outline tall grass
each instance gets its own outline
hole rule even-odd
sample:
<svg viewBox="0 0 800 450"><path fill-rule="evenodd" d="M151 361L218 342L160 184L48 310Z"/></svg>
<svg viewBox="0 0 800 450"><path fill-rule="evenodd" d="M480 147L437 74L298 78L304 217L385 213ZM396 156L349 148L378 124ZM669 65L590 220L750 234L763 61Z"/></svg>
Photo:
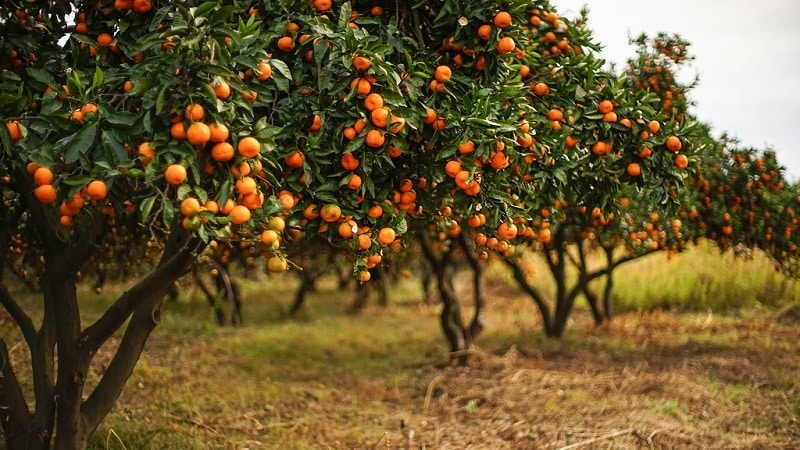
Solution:
<svg viewBox="0 0 800 450"><path fill-rule="evenodd" d="M762 253L756 252L749 258L736 257L731 252L721 253L709 243L701 244L671 258L662 253L653 254L622 266L614 274L614 303L621 312L641 309L666 308L691 311L701 310L728 311L753 308L760 309L774 309L800 300L800 283L776 271L774 263Z"/></svg>

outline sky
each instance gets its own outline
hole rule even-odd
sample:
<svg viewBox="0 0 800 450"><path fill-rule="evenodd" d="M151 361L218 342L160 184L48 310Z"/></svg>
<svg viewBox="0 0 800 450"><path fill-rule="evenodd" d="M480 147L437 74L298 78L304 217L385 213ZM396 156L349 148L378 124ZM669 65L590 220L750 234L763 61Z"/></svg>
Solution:
<svg viewBox="0 0 800 450"><path fill-rule="evenodd" d="M699 85L688 95L696 104L691 112L700 120L711 125L713 135L718 136L724 132L739 139L742 146L764 149L771 148L776 151L778 162L786 168L786 177L792 181L800 181L800 24L800 3L796 0L761 0L757 2L741 0L550 0L561 16L576 18L582 7L587 6L589 10L587 26L594 31L594 40L604 47L601 56L621 67L636 49L628 43L628 37L644 32L652 36L661 31L678 34L691 43L690 51L695 57L687 79L699 74Z"/></svg>

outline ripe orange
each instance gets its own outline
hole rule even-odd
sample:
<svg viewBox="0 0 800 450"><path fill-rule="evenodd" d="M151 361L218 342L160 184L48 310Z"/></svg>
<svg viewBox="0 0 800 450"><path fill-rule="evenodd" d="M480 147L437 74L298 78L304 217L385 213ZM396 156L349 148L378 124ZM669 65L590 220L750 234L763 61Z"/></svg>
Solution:
<svg viewBox="0 0 800 450"><path fill-rule="evenodd" d="M441 83L451 79L452 75L452 71L449 66L444 65L440 65L435 69L434 76L437 81Z"/></svg>
<svg viewBox="0 0 800 450"><path fill-rule="evenodd" d="M600 141L599 141L592 145L591 149L592 153L598 156L602 156L609 152L609 146L606 142Z"/></svg>
<svg viewBox="0 0 800 450"><path fill-rule="evenodd" d="M253 90L248 91L250 92L242 92L241 94L243 99L250 103L254 103L257 98L258 93Z"/></svg>
<svg viewBox="0 0 800 450"><path fill-rule="evenodd" d="M265 81L270 78L272 73L272 69L270 65L265 61L261 61L257 66L257 75L259 81Z"/></svg>
<svg viewBox="0 0 800 450"><path fill-rule="evenodd" d="M547 112L547 118L552 121L563 121L563 112L560 110L556 109L552 109Z"/></svg>
<svg viewBox="0 0 800 450"><path fill-rule="evenodd" d="M533 86L533 90L536 95L541 97L549 93L549 87L546 83L542 82L539 82Z"/></svg>
<svg viewBox="0 0 800 450"><path fill-rule="evenodd" d="M384 103L383 97L377 93L371 93L366 96L364 100L364 104L367 110L372 111L377 109L383 107Z"/></svg>
<svg viewBox="0 0 800 450"><path fill-rule="evenodd" d="M222 142L214 145L211 149L211 157L216 161L225 162L223 161L228 161L234 158L235 154L233 147L230 143L226 142Z"/></svg>
<svg viewBox="0 0 800 450"><path fill-rule="evenodd" d="M363 283L369 281L371 278L371 273L367 270L363 270L363 269L359 271L358 276L359 282Z"/></svg>
<svg viewBox="0 0 800 450"><path fill-rule="evenodd" d="M18 121L9 121L6 125L12 141L17 141L22 139L22 134L19 123Z"/></svg>
<svg viewBox="0 0 800 450"><path fill-rule="evenodd" d="M641 168L640 164L635 162L630 162L632 163L629 163L626 169L627 174L631 176L632 177L637 177L641 175Z"/></svg>
<svg viewBox="0 0 800 450"><path fill-rule="evenodd" d="M179 140L185 140L187 137L187 131L183 121L179 121L171 125L170 133L173 138Z"/></svg>
<svg viewBox="0 0 800 450"><path fill-rule="evenodd" d="M678 154L675 158L674 162L676 167L680 169L684 169L688 167L689 161L687 156L683 154Z"/></svg>
<svg viewBox="0 0 800 450"><path fill-rule="evenodd" d="M92 180L86 187L86 194L93 200L99 200L105 198L107 195L107 186L105 182L101 180Z"/></svg>
<svg viewBox="0 0 800 450"><path fill-rule="evenodd" d="M194 197L188 197L182 201L180 205L180 211L183 216L188 217L193 217L200 213L201 209L200 203L198 199Z"/></svg>
<svg viewBox="0 0 800 450"><path fill-rule="evenodd" d="M479 38L485 41L488 41L491 35L492 27L492 26L488 24L483 24L477 29L477 34Z"/></svg>
<svg viewBox="0 0 800 450"><path fill-rule="evenodd" d="M426 107L425 113L426 111L426 116L422 118L422 122L426 124L434 124L436 121L438 116L435 110L431 109L433 108Z"/></svg>
<svg viewBox="0 0 800 450"><path fill-rule="evenodd" d="M279 234L274 230L269 229L263 231L260 237L261 242L267 246L271 246L279 240Z"/></svg>
<svg viewBox="0 0 800 450"><path fill-rule="evenodd" d="M192 121L199 121L203 119L205 115L204 108L199 104L195 103L191 103L186 106L184 110L184 116L187 120Z"/></svg>
<svg viewBox="0 0 800 450"><path fill-rule="evenodd" d="M293 50L295 46L294 39L290 36L284 36L279 38L277 42L277 47L281 50L287 52Z"/></svg>
<svg viewBox="0 0 800 450"><path fill-rule="evenodd" d="M54 186L50 184L45 184L35 188L34 192L34 196L41 202L45 204L49 204L55 201L57 197L57 192Z"/></svg>
<svg viewBox="0 0 800 450"><path fill-rule="evenodd" d="M342 167L346 170L352 171L357 169L360 163L358 159L350 152L347 152L342 155L341 162Z"/></svg>
<svg viewBox="0 0 800 450"><path fill-rule="evenodd" d="M368 211L368 216L375 219L380 218L383 214L383 208L379 205L376 204L371 207Z"/></svg>
<svg viewBox="0 0 800 450"><path fill-rule="evenodd" d="M371 89L371 85L367 79L363 78L355 78L350 84L350 88L355 89L357 96L364 96L368 94Z"/></svg>
<svg viewBox="0 0 800 450"><path fill-rule="evenodd" d="M187 174L186 168L180 164L171 164L166 168L164 173L166 181L171 185L178 185L182 183L186 180Z"/></svg>
<svg viewBox="0 0 800 450"><path fill-rule="evenodd" d="M371 61L366 57L359 55L353 56L352 62L353 66L358 70L368 70L371 66Z"/></svg>
<svg viewBox="0 0 800 450"><path fill-rule="evenodd" d="M53 183L54 177L53 172L49 168L43 167L39 167L34 171L33 177L37 184L42 185L48 185Z"/></svg>
<svg viewBox="0 0 800 450"><path fill-rule="evenodd" d="M261 149L261 144L256 138L248 136L243 138L238 142L237 149L240 155L249 158L253 158L257 157L260 153Z"/></svg>
<svg viewBox="0 0 800 450"><path fill-rule="evenodd" d="M472 140L468 140L458 144L458 149L459 153L464 154L469 154L474 152L475 150L475 145L473 141Z"/></svg>
<svg viewBox="0 0 800 450"><path fill-rule="evenodd" d="M392 243L396 238L396 233L394 229L389 227L385 227L380 229L377 239L380 244L384 245L388 245Z"/></svg>
<svg viewBox="0 0 800 450"><path fill-rule="evenodd" d="M371 238L369 234L360 234L357 236L358 246L360 250L366 250L370 248L372 244Z"/></svg>
<svg viewBox="0 0 800 450"><path fill-rule="evenodd" d="M192 122L188 128L186 132L186 137L189 142L194 145L205 145L209 141L211 136L211 132L209 128L205 123L201 122Z"/></svg>
<svg viewBox="0 0 800 450"><path fill-rule="evenodd" d="M399 117L391 114L390 124L392 127L388 129L388 132L395 134L399 133L404 127L406 123L405 118Z"/></svg>
<svg viewBox="0 0 800 450"><path fill-rule="evenodd" d="M255 179L251 177L242 177L236 181L235 186L237 190L240 195L247 195L257 191L257 184Z"/></svg>
<svg viewBox="0 0 800 450"><path fill-rule="evenodd" d="M114 38L110 35L112 34L106 33L105 32L99 34L96 40L97 44L102 47L106 47L110 46Z"/></svg>
<svg viewBox="0 0 800 450"><path fill-rule="evenodd" d="M656 134L660 129L660 124L657 120L653 120L648 123L648 128L652 134Z"/></svg>
<svg viewBox="0 0 800 450"><path fill-rule="evenodd" d="M371 129L373 130L368 131L365 140L365 144L370 147L375 148L381 147L385 142L385 138L382 132L376 129Z"/></svg>
<svg viewBox="0 0 800 450"><path fill-rule="evenodd" d="M278 200L284 210L288 210L292 208L296 204L296 200L293 193L288 190L283 190L278 193Z"/></svg>
<svg viewBox="0 0 800 450"><path fill-rule="evenodd" d="M297 169L302 168L305 160L305 155L300 150L295 150L294 152L285 157L285 161L287 165L291 168Z"/></svg>
<svg viewBox="0 0 800 450"><path fill-rule="evenodd" d="M303 215L306 219L311 220L315 219L320 216L320 211L318 205L312 203L312 204L308 205L303 211Z"/></svg>
<svg viewBox="0 0 800 450"><path fill-rule="evenodd" d="M212 82L211 86L217 98L221 100L225 100L229 97L231 93L231 89L230 85L226 82L221 80L217 80Z"/></svg>
<svg viewBox="0 0 800 450"><path fill-rule="evenodd" d="M508 12L504 11L500 11L494 16L493 22L497 27L502 28L506 28L512 24L512 17Z"/></svg>
<svg viewBox="0 0 800 450"><path fill-rule="evenodd" d="M508 36L504 36L498 40L496 48L499 53L503 54L507 54L512 52L516 49L516 45L513 39Z"/></svg>
<svg viewBox="0 0 800 450"><path fill-rule="evenodd" d="M320 210L320 216L324 222L334 222L338 220L341 216L341 209L338 205L334 204L325 204Z"/></svg>
<svg viewBox="0 0 800 450"><path fill-rule="evenodd" d="M614 107L612 102L606 99L599 102L598 107L599 111L604 114L606 114L612 112Z"/></svg>
<svg viewBox="0 0 800 450"><path fill-rule="evenodd" d="M516 237L518 233L518 229L516 225L508 222L504 222L498 226L497 233L500 238L505 239L512 239Z"/></svg>
<svg viewBox="0 0 800 450"><path fill-rule="evenodd" d="M208 124L208 127L210 132L209 141L216 143L223 142L227 140L230 134L228 127L224 124L215 122Z"/></svg>
<svg viewBox="0 0 800 450"><path fill-rule="evenodd" d="M232 208L230 214L232 218L231 224L238 225L249 221L251 217L251 212L246 206L242 205L237 205Z"/></svg>
<svg viewBox="0 0 800 450"><path fill-rule="evenodd" d="M372 124L380 128L385 128L388 126L391 116L391 112L386 107L382 107L376 109L371 112L370 117ZM375 131L374 129L370 131Z"/></svg>
<svg viewBox="0 0 800 450"><path fill-rule="evenodd" d="M670 136L666 141L666 145L667 149L673 152L677 152L681 150L682 146L682 142L681 141L678 137L674 136Z"/></svg>
<svg viewBox="0 0 800 450"><path fill-rule="evenodd" d="M348 188L352 190L356 190L361 187L362 183L362 179L361 178L358 174L354 173L352 173L350 179L347 184Z"/></svg>
<svg viewBox="0 0 800 450"><path fill-rule="evenodd" d="M604 114L603 117L603 122L617 122L618 117L616 113L612 111L609 112Z"/></svg>

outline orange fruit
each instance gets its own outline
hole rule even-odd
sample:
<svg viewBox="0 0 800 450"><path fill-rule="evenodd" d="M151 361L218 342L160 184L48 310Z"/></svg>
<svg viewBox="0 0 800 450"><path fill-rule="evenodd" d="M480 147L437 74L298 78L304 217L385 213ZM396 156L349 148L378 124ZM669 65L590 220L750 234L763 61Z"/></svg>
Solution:
<svg viewBox="0 0 800 450"><path fill-rule="evenodd" d="M491 35L492 27L492 26L488 24L483 24L477 29L477 34L479 38L485 41L488 41Z"/></svg>
<svg viewBox="0 0 800 450"><path fill-rule="evenodd" d="M563 119L563 112L560 110L556 109L552 109L547 112L547 118L552 121L562 121Z"/></svg>
<svg viewBox="0 0 800 450"><path fill-rule="evenodd" d="M377 148L382 146L385 142L385 138L382 132L376 129L371 129L373 130L368 131L365 140L365 144L370 147Z"/></svg>
<svg viewBox="0 0 800 450"><path fill-rule="evenodd" d="M250 92L242 92L241 94L243 99L250 103L254 103L257 98L257 92L252 90L248 91Z"/></svg>
<svg viewBox="0 0 800 450"><path fill-rule="evenodd" d="M667 149L673 152L677 152L681 150L682 146L682 142L681 141L678 137L674 136L669 136L667 140L666 141L666 145Z"/></svg>
<svg viewBox="0 0 800 450"><path fill-rule="evenodd" d="M6 125L12 141L17 141L22 139L22 134L20 126L18 121L9 121Z"/></svg>
<svg viewBox="0 0 800 450"><path fill-rule="evenodd" d="M496 47L497 51L502 54L507 54L512 52L516 49L516 45L513 39L508 36L504 36L498 40Z"/></svg>
<svg viewBox="0 0 800 450"><path fill-rule="evenodd" d="M305 155L300 150L296 150L286 157L285 158L286 165L292 168L298 169L303 167L303 164L305 160Z"/></svg>
<svg viewBox="0 0 800 450"><path fill-rule="evenodd" d="M309 204L303 211L303 216L307 219L311 220L315 219L320 216L320 212L319 207L315 204Z"/></svg>
<svg viewBox="0 0 800 450"><path fill-rule="evenodd" d="M164 173L166 181L171 185L178 185L182 183L186 180L187 174L186 168L180 164L171 164L166 168Z"/></svg>
<svg viewBox="0 0 800 450"><path fill-rule="evenodd" d="M34 196L41 202L45 204L49 204L55 201L57 197L57 192L54 186L50 184L46 184L37 187L34 191Z"/></svg>
<svg viewBox="0 0 800 450"><path fill-rule="evenodd" d="M359 55L353 56L352 62L353 66L358 70L365 70L369 69L371 65L371 61L366 57Z"/></svg>
<svg viewBox="0 0 800 450"><path fill-rule="evenodd" d="M227 140L230 134L228 127L224 124L215 122L208 124L208 127L210 132L209 141L211 142L218 143L223 142Z"/></svg>
<svg viewBox="0 0 800 450"><path fill-rule="evenodd" d="M463 154L467 154L472 153L475 151L475 145L473 141L472 140L468 140L458 144L458 149L459 153Z"/></svg>
<svg viewBox="0 0 800 450"><path fill-rule="evenodd" d="M211 86L217 98L223 100L227 99L231 95L231 90L230 85L226 82L221 80L217 80L211 84Z"/></svg>
<svg viewBox="0 0 800 450"><path fill-rule="evenodd" d="M365 96L370 92L371 88L371 84L364 78L355 78L350 84L350 88L355 90L357 95L361 96Z"/></svg>
<svg viewBox="0 0 800 450"><path fill-rule="evenodd" d="M449 66L444 65L440 65L435 69L434 76L437 81L441 83L451 79L452 75L452 71Z"/></svg>
<svg viewBox="0 0 800 450"><path fill-rule="evenodd" d="M235 225L242 224L250 220L251 216L251 211L246 206L242 205L237 205L232 208L230 214L232 217L231 223Z"/></svg>
<svg viewBox="0 0 800 450"><path fill-rule="evenodd" d="M494 25L500 28L506 28L512 24L512 18L509 12L503 11L499 11L495 16L493 20Z"/></svg>
<svg viewBox="0 0 800 450"><path fill-rule="evenodd" d="M388 126L391 116L391 112L386 107L382 107L376 109L371 112L370 117L372 124L380 128L385 128ZM370 131L375 131L374 129Z"/></svg>
<svg viewBox="0 0 800 450"><path fill-rule="evenodd" d="M350 152L347 152L342 155L341 162L342 167L346 170L351 171L356 170L360 163L358 159Z"/></svg>
<svg viewBox="0 0 800 450"><path fill-rule="evenodd" d="M362 180L360 176L356 173L352 173L350 179L347 184L348 188L354 190L360 188L362 184Z"/></svg>
<svg viewBox="0 0 800 450"><path fill-rule="evenodd" d="M684 169L688 167L689 161L687 156L683 154L678 154L675 158L674 162L675 166L681 169Z"/></svg>
<svg viewBox="0 0 800 450"><path fill-rule="evenodd" d="M97 114L98 110L97 106L93 103L85 103L80 109L80 110L84 115L85 116L86 114L93 113Z"/></svg>
<svg viewBox="0 0 800 450"><path fill-rule="evenodd" d="M338 220L341 216L341 209L338 205L334 204L325 204L320 210L320 216L324 222L334 222Z"/></svg>
<svg viewBox="0 0 800 450"><path fill-rule="evenodd" d="M260 237L261 242L267 246L271 246L279 240L279 234L274 230L269 229L263 231Z"/></svg>
<svg viewBox="0 0 800 450"><path fill-rule="evenodd" d="M393 125L388 130L389 133L395 134L399 133L404 127L406 123L406 121L404 118L395 116L394 114L391 114L390 125Z"/></svg>
<svg viewBox="0 0 800 450"><path fill-rule="evenodd" d="M626 169L627 174L631 176L632 177L637 177L641 175L641 168L640 164L635 162L630 162L632 163L629 163Z"/></svg>
<svg viewBox="0 0 800 450"><path fill-rule="evenodd" d="M286 261L282 258L278 256L273 256L268 259L267 267L270 272L277 273L283 272L288 269L288 265Z"/></svg>
<svg viewBox="0 0 800 450"><path fill-rule="evenodd" d="M376 93L371 93L366 96L364 100L364 104L367 110L372 111L377 109L383 107L384 103L383 98L380 94Z"/></svg>
<svg viewBox="0 0 800 450"><path fill-rule="evenodd" d="M655 134L660 130L660 124L657 120L653 120L648 123L648 128L650 132L650 133Z"/></svg>
<svg viewBox="0 0 800 450"><path fill-rule="evenodd" d="M539 82L533 86L533 90L536 95L541 97L549 93L549 87L546 83L542 82Z"/></svg>
<svg viewBox="0 0 800 450"><path fill-rule="evenodd" d="M179 140L185 140L187 137L187 131L183 121L179 121L171 125L170 133L173 138Z"/></svg>
<svg viewBox="0 0 800 450"><path fill-rule="evenodd" d="M257 157L260 153L261 149L261 144L256 138L248 136L243 138L238 142L237 147L239 154L245 157L249 158L253 158Z"/></svg>
<svg viewBox="0 0 800 450"><path fill-rule="evenodd" d="M104 32L99 34L96 40L97 44L102 47L106 47L110 46L113 40L113 38L111 34L107 33Z"/></svg>
<svg viewBox="0 0 800 450"><path fill-rule="evenodd" d="M235 186L240 195L247 195L257 191L257 184L255 179L251 177L242 177L236 181Z"/></svg>
<svg viewBox="0 0 800 450"><path fill-rule="evenodd" d="M189 142L194 145L205 145L209 141L211 136L211 132L209 128L205 123L201 122L192 122L188 128L186 132L186 137Z"/></svg>
<svg viewBox="0 0 800 450"><path fill-rule="evenodd" d="M380 229L377 239L380 244L385 245L389 245L394 241L396 237L396 233L394 229L389 227L385 227Z"/></svg>
<svg viewBox="0 0 800 450"><path fill-rule="evenodd" d="M259 81L265 81L270 78L272 73L272 69L270 65L265 61L261 61L257 66L257 76Z"/></svg>
<svg viewBox="0 0 800 450"><path fill-rule="evenodd" d="M512 239L516 237L518 233L518 229L516 225L508 222L504 222L498 226L497 233L500 238L505 239Z"/></svg>
<svg viewBox="0 0 800 450"><path fill-rule="evenodd" d="M193 121L199 121L203 119L205 115L204 109L201 104L194 103L190 103L185 107L184 112L184 116L186 120Z"/></svg>
<svg viewBox="0 0 800 450"><path fill-rule="evenodd" d="M180 205L180 211L183 216L188 217L193 217L199 214L202 208L198 199L194 197L188 197L182 201Z"/></svg>
<svg viewBox="0 0 800 450"><path fill-rule="evenodd" d="M379 205L373 205L368 211L368 216L375 219L380 218L383 214L383 208Z"/></svg>
<svg viewBox="0 0 800 450"><path fill-rule="evenodd" d="M42 185L47 185L52 184L54 179L54 175L52 171L48 168L44 167L39 167L34 171L33 177L37 184Z"/></svg>
<svg viewBox="0 0 800 450"><path fill-rule="evenodd" d="M105 198L107 195L107 186L105 182L101 180L92 180L86 187L86 194L93 200L99 200Z"/></svg>
<svg viewBox="0 0 800 450"><path fill-rule="evenodd" d="M211 149L211 157L216 161L225 162L223 161L228 161L234 158L235 154L233 147L230 143L226 142L222 142L214 145Z"/></svg>
<svg viewBox="0 0 800 450"><path fill-rule="evenodd" d="M604 114L610 113L613 109L614 107L612 102L606 99L599 102L598 107L599 111Z"/></svg>
<svg viewBox="0 0 800 450"><path fill-rule="evenodd" d="M339 224L338 229L337 227L337 232L339 236L345 239L349 239L353 237L354 232L354 228L357 229L355 222L351 220L345 220Z"/></svg>
<svg viewBox="0 0 800 450"><path fill-rule="evenodd" d="M284 36L279 38L277 42L277 47L281 50L287 52L293 50L295 46L294 39L290 36Z"/></svg>

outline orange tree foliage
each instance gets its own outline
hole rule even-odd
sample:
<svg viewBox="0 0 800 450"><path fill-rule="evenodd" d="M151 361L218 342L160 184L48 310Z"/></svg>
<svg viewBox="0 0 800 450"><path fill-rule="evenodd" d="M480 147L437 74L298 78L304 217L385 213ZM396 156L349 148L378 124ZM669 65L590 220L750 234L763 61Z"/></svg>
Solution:
<svg viewBox="0 0 800 450"><path fill-rule="evenodd" d="M353 254L354 272L365 280L365 270L387 246L403 243L418 226L441 226L454 236L471 215L481 217L473 232L497 239L506 253L544 209L564 196L608 214L624 184L649 188L659 202L671 201L670 190L681 187L687 172L675 166L668 136L679 136L684 154L695 153L683 118L664 119L657 96L633 93L623 80L603 72L588 30L560 16L547 1L344 2L340 1L170 2L148 0L0 3L0 96L3 114L1 171L2 266L33 271L42 290L41 319L36 321L3 283L0 298L32 353L34 402L27 401L12 365L3 363L0 392L4 407L0 415L9 448L82 448L119 395L157 318L164 291L189 267L200 249L211 240L247 241L269 259L268 270L286 269L284 248L321 238ZM97 322L82 326L76 284L80 270L132 251L130 265L148 268ZM125 325L119 349L102 376L90 374L90 363L99 346ZM662 123L661 132L644 140L654 149L651 157L642 157L640 129L654 119ZM640 164L641 179L624 175L631 162ZM8 363L5 336L0 355ZM454 213L442 221L444 206Z"/></svg>

